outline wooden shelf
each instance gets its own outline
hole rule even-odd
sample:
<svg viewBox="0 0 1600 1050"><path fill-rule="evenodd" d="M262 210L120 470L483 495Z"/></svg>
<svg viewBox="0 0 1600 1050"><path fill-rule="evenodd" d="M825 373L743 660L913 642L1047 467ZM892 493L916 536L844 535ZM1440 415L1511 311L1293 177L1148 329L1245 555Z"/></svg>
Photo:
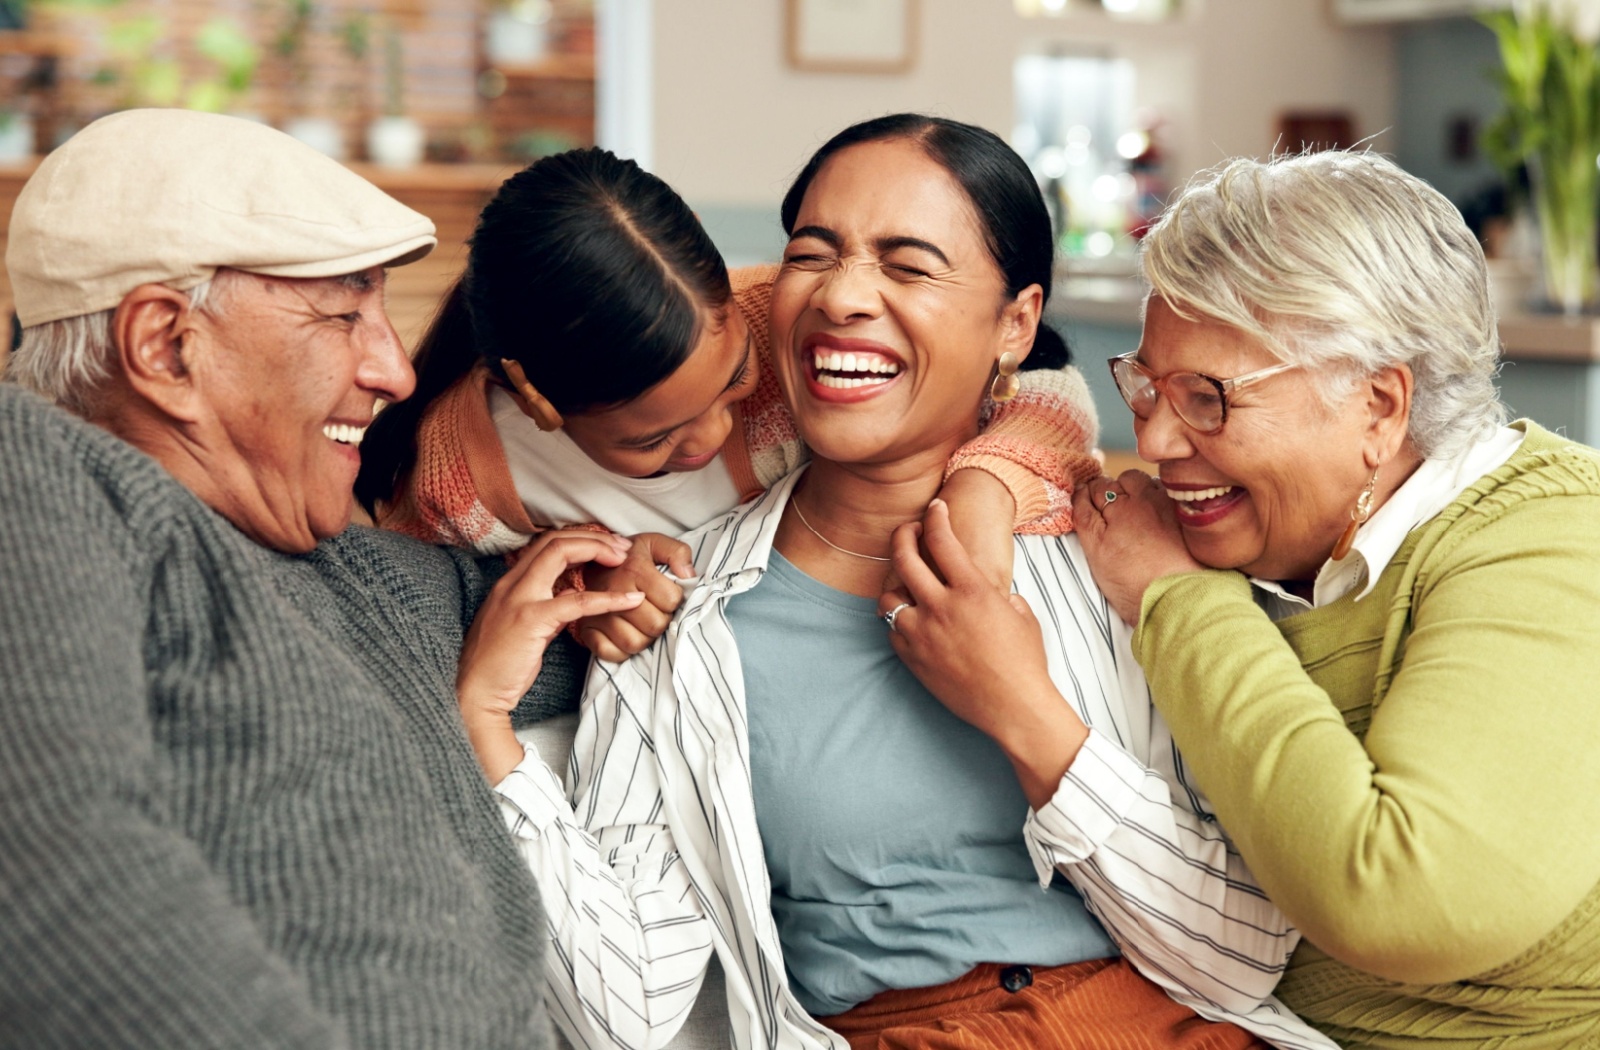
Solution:
<svg viewBox="0 0 1600 1050"><path fill-rule="evenodd" d="M538 62L530 64L490 64L492 68L509 78L518 78L594 80L596 65L592 54L553 54Z"/></svg>
<svg viewBox="0 0 1600 1050"><path fill-rule="evenodd" d="M24 30L0 30L0 54L28 55L36 57L60 57L77 53L77 42L69 37L44 32Z"/></svg>

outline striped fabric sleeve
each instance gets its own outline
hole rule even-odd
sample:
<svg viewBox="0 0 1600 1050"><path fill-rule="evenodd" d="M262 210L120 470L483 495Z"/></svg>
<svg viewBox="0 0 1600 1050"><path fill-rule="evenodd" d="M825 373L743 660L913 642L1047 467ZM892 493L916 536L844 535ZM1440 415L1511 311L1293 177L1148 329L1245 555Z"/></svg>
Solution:
<svg viewBox="0 0 1600 1050"><path fill-rule="evenodd" d="M670 833L660 819L660 795L649 760L625 762L630 775L624 812L592 833L579 823L559 781L531 747L522 763L496 787L510 830L539 885L551 932L546 961L546 1002L565 1035L579 1050L648 1050L667 1044L686 1020L704 978L711 951L709 926ZM613 740L626 750L628 740ZM613 768L624 769L620 757Z"/></svg>
<svg viewBox="0 0 1600 1050"><path fill-rule="evenodd" d="M1097 731L1093 731L1049 804L1028 817L1024 835L1043 885L1057 869L1067 876L1131 963L1179 1002L1212 1019L1241 1022L1279 1047L1307 1050L1334 1047L1270 997L1300 936L1264 895L1218 826L1178 801L1189 797Z"/></svg>
<svg viewBox="0 0 1600 1050"><path fill-rule="evenodd" d="M1132 961L1169 990L1188 991L1227 1010L1245 1012L1270 994L1277 983L1299 936L1260 890L1216 823L1202 819L1180 801L1183 795L1099 732L1093 731L1049 804L1029 816L1025 834L1043 883L1057 867L1068 876Z"/></svg>

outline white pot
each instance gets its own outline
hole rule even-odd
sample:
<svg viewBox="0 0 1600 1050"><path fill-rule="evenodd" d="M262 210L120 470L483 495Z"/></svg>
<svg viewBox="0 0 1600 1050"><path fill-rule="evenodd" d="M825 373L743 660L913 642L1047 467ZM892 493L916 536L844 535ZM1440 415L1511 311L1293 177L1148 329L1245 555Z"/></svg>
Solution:
<svg viewBox="0 0 1600 1050"><path fill-rule="evenodd" d="M11 113L0 129L0 163L22 161L32 156L34 151L34 128L31 116L21 113Z"/></svg>
<svg viewBox="0 0 1600 1050"><path fill-rule="evenodd" d="M367 154L372 162L383 167L399 168L415 166L423 159L425 144L425 133L421 125L411 118L403 116L384 116L374 120L368 125L366 133Z"/></svg>
<svg viewBox="0 0 1600 1050"><path fill-rule="evenodd" d="M344 160L347 156L343 133L337 122L325 117L303 116L292 118L285 123L283 130L292 137L336 160Z"/></svg>
<svg viewBox="0 0 1600 1050"><path fill-rule="evenodd" d="M484 50L489 63L499 65L519 65L535 63L544 58L549 49L548 28L548 17L542 18L526 9L531 5L520 5L515 9L497 7L489 13L485 23Z"/></svg>

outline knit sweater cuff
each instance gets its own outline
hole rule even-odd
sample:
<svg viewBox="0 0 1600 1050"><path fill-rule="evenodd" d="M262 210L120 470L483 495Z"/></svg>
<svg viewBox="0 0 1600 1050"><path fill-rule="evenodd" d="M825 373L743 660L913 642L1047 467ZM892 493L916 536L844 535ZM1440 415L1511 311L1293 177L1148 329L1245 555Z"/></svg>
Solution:
<svg viewBox="0 0 1600 1050"><path fill-rule="evenodd" d="M946 467L945 478L964 468L981 469L997 478L1011 493L1015 502L1014 530L1026 533L1059 534L1072 531L1071 492L1076 485L1102 473L1092 452L1098 420L1083 378L1075 368L1022 373L1022 391L1013 399L994 407L983 432L957 450Z"/></svg>

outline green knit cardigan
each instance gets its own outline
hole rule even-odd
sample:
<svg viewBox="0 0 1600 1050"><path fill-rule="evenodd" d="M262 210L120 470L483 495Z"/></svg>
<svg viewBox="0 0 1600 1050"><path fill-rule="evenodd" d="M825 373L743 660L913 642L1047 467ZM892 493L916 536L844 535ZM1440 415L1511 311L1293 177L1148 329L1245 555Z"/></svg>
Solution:
<svg viewBox="0 0 1600 1050"><path fill-rule="evenodd" d="M1280 998L1343 1045L1388 1048L1514 1047L1525 1050L1600 1046L1600 453L1521 422L1528 436L1507 464L1481 478L1436 517L1414 529L1371 591L1272 623L1258 606L1243 575L1214 570L1165 578L1147 591L1134 644L1155 698L1190 766L1266 891L1306 935L1279 990Z"/></svg>

